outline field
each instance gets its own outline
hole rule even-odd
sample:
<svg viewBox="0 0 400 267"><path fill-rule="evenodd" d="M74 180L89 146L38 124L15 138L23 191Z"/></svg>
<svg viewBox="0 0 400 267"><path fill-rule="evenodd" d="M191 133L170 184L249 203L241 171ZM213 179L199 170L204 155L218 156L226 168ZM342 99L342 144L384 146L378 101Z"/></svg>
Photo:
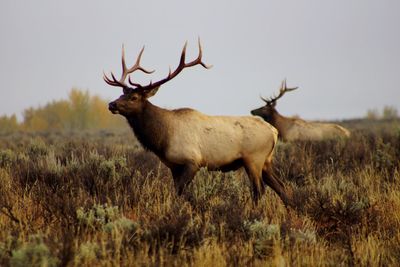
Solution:
<svg viewBox="0 0 400 267"><path fill-rule="evenodd" d="M112 132L107 131L87 132L55 132L3 134L0 138L0 266L400 266L400 121L351 121L342 123L352 131L352 137L347 140L278 144L275 160L275 172L291 186L295 200L295 209L286 209L275 193L268 189L257 207L252 204L249 183L244 171L227 173L200 171L181 198L175 194L170 173L152 153L143 151L130 131Z"/></svg>

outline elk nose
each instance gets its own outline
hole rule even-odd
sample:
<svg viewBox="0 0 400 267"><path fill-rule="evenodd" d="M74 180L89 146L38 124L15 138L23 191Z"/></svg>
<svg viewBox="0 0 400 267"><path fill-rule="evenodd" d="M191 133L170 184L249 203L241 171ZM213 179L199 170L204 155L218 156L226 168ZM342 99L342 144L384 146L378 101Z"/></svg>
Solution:
<svg viewBox="0 0 400 267"><path fill-rule="evenodd" d="M115 102L110 102L109 105L109 110L112 111L117 109L117 106Z"/></svg>
<svg viewBox="0 0 400 267"><path fill-rule="evenodd" d="M255 110L252 110L251 113L252 115L256 115L255 112Z"/></svg>

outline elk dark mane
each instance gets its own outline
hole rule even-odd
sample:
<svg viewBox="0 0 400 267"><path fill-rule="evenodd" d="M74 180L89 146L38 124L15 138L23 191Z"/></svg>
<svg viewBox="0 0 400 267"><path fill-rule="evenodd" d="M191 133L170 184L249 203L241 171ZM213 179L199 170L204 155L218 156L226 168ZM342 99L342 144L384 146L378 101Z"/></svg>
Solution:
<svg viewBox="0 0 400 267"><path fill-rule="evenodd" d="M130 126L138 140L146 150L150 150L160 157L165 149L167 143L166 138L167 138L169 129L165 123L165 116L171 111L165 110L153 105L148 101L146 101L142 113L131 115L126 117L127 120Z"/></svg>

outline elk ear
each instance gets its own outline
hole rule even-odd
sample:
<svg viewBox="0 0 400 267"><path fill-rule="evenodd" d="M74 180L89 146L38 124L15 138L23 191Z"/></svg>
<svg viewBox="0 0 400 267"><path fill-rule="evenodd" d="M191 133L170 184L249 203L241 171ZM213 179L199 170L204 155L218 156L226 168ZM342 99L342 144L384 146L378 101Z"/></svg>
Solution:
<svg viewBox="0 0 400 267"><path fill-rule="evenodd" d="M160 86L156 87L154 89L147 91L144 92L144 96L146 99L151 97L155 95L160 87Z"/></svg>
<svg viewBox="0 0 400 267"><path fill-rule="evenodd" d="M276 101L273 101L271 104L271 106L275 108L276 106Z"/></svg>

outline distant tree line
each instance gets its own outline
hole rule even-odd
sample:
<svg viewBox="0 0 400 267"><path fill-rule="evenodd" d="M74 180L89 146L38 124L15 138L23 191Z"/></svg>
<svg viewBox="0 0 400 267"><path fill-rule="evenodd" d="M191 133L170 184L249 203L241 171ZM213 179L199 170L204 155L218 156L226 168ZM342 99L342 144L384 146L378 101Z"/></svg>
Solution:
<svg viewBox="0 0 400 267"><path fill-rule="evenodd" d="M398 115L398 111L395 107L391 106L385 106L382 111L383 112L380 112L376 109L369 109L367 112L366 117L367 119L376 120L382 119L385 120L391 120L399 118Z"/></svg>
<svg viewBox="0 0 400 267"><path fill-rule="evenodd" d="M77 89L71 89L67 100L58 100L50 102L45 105L36 108L32 107L28 108L23 111L23 118L22 122L18 122L16 115L6 116L7 115L0 116L0 133L8 133L18 131L59 131L68 130L72 131L87 130L112 129L127 128L126 124L124 120L121 116L115 116L108 111L107 105L107 101L96 95L90 95L88 91L84 91ZM367 111L366 118L374 120L382 119L387 120L399 118L397 109L392 106L385 106L381 112L376 109L371 109Z"/></svg>
<svg viewBox="0 0 400 267"><path fill-rule="evenodd" d="M46 105L35 108L31 107L24 110L22 122L18 122L16 115L6 116L0 116L0 133L4 133L18 131L46 131L69 130L73 131L78 130L86 130L113 129L126 127L126 124L122 118L114 115L109 112L107 106L107 101L96 95L90 95L88 91L84 91L76 89L71 89L67 100L58 100L47 103Z"/></svg>

